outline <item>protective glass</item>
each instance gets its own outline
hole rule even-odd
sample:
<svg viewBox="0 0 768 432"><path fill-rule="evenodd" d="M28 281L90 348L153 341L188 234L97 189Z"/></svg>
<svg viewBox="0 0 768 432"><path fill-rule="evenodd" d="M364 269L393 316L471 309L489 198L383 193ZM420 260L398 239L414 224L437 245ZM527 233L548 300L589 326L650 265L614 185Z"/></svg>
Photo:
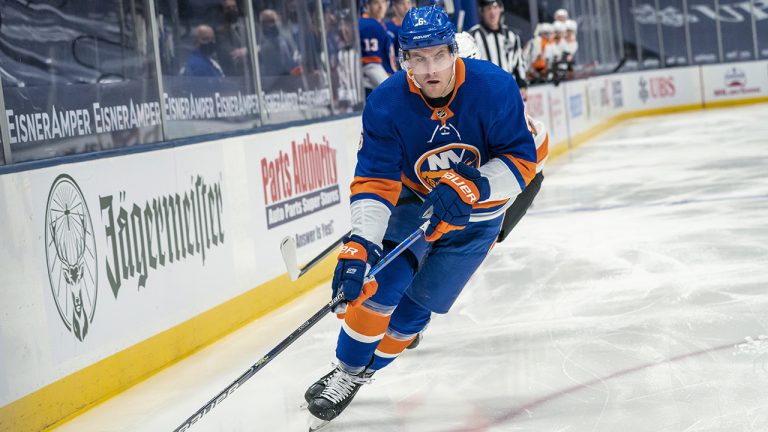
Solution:
<svg viewBox="0 0 768 432"><path fill-rule="evenodd" d="M442 50L435 54L431 55L425 55L414 50L405 55L402 64L403 68L410 71L415 75L421 74L439 72L452 67L457 56L447 50Z"/></svg>

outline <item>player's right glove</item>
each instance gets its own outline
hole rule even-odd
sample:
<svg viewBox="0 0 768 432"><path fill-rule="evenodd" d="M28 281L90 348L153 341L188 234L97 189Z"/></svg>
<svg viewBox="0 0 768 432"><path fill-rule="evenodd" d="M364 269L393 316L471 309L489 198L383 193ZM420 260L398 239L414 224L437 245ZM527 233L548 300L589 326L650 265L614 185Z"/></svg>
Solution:
<svg viewBox="0 0 768 432"><path fill-rule="evenodd" d="M341 290L344 294L345 302L336 307L333 311L341 318L346 311L347 305L355 306L360 304L375 293L378 286L374 278L365 279L366 272L379 261L382 256L382 251L380 247L358 235L353 235L344 239L345 242L340 251L332 282L332 298L336 297Z"/></svg>
<svg viewBox="0 0 768 432"><path fill-rule="evenodd" d="M490 185L488 179L482 176L479 170L463 163L452 164L452 169L446 172L440 179L437 185L427 196L422 207L422 214L427 214L431 206L432 212L430 219L430 223L425 233L426 240L432 242L437 240L444 234L451 231L463 229L468 223L475 202L486 200L490 195Z"/></svg>

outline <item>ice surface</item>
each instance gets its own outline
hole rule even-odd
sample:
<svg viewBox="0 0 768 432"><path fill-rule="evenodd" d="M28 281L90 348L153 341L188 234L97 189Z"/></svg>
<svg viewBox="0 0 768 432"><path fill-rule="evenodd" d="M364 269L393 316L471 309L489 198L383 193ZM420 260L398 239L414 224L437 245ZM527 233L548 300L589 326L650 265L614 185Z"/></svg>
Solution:
<svg viewBox="0 0 768 432"><path fill-rule="evenodd" d="M347 411L323 431L404 432L457 431L623 431L768 431L768 121L768 104L638 119L626 122L548 165L542 189L532 209L503 245L496 247L449 314L433 319L420 346L377 374L374 383L363 388ZM323 305L329 295L327 285L63 425L59 431L171 431ZM307 431L308 413L299 409L305 388L330 369L339 321L329 316L189 430L194 431Z"/></svg>

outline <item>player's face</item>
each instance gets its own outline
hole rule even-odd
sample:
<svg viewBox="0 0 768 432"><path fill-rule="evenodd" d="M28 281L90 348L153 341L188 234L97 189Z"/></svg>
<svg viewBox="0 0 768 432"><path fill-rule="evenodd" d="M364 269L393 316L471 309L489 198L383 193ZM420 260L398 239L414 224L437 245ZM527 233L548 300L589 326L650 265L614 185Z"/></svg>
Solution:
<svg viewBox="0 0 768 432"><path fill-rule="evenodd" d="M388 6L388 0L369 0L367 3L367 11L371 18L373 18L377 20L381 20L385 18Z"/></svg>
<svg viewBox="0 0 768 432"><path fill-rule="evenodd" d="M453 76L453 65L456 57L451 53L447 45L440 45L440 46L418 49L409 51L408 56L408 67L411 71L416 82L420 85L423 92L427 97L432 98L442 97L452 89L450 86Z"/></svg>
<svg viewBox="0 0 768 432"><path fill-rule="evenodd" d="M393 3L393 8L396 15L401 17L405 16L407 12L413 5L412 0L404 0L397 2L397 1Z"/></svg>

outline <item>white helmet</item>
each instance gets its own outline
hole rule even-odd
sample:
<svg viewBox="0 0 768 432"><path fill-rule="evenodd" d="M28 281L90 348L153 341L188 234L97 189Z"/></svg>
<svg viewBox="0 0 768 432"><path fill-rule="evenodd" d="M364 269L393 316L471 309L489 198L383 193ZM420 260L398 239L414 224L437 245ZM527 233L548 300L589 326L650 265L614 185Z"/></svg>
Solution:
<svg viewBox="0 0 768 432"><path fill-rule="evenodd" d="M473 36L467 32L456 33L455 38L458 48L458 56L460 57L478 59L480 56L479 49Z"/></svg>
<svg viewBox="0 0 768 432"><path fill-rule="evenodd" d="M553 33L554 29L552 24L550 23L541 23L538 28L538 30L539 34L546 33Z"/></svg>
<svg viewBox="0 0 768 432"><path fill-rule="evenodd" d="M569 15L567 10L562 8L555 11L554 16L554 20L558 20L562 19L564 21L568 19Z"/></svg>
<svg viewBox="0 0 768 432"><path fill-rule="evenodd" d="M555 21L552 25L555 33L561 34L565 33L566 29L566 24L561 21Z"/></svg>
<svg viewBox="0 0 768 432"><path fill-rule="evenodd" d="M577 22L574 20L571 19L567 20L565 24L566 30L576 32L577 30Z"/></svg>

